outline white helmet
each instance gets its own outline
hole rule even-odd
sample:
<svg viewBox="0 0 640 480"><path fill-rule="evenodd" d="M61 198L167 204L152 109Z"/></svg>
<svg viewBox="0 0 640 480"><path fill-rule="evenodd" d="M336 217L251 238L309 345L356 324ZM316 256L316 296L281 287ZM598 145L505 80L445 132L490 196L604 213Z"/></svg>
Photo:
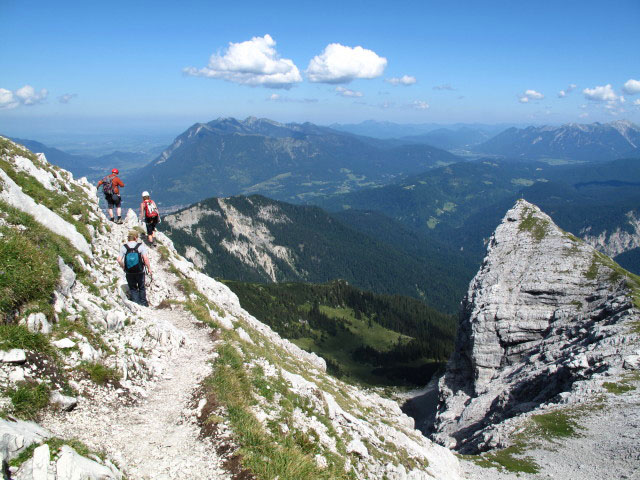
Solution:
<svg viewBox="0 0 640 480"><path fill-rule="evenodd" d="M143 191L142 193L142 197L145 197L150 196L148 191Z"/></svg>

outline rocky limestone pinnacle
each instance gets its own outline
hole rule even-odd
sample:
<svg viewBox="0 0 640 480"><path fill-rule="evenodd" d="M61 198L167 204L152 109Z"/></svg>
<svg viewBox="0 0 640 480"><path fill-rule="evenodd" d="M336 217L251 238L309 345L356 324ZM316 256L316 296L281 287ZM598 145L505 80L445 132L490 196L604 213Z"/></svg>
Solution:
<svg viewBox="0 0 640 480"><path fill-rule="evenodd" d="M487 254L462 303L455 351L439 384L439 403L434 428L434 438L441 443L464 452L473 452L501 445L495 429L503 420L532 411L547 403L566 401L571 391L581 387L581 381L590 379L597 373L621 367L625 351L615 338L626 334L622 324L637 318L630 294L630 276L612 261L575 237L559 229L547 215L525 200L518 200L505 216L490 239Z"/></svg>

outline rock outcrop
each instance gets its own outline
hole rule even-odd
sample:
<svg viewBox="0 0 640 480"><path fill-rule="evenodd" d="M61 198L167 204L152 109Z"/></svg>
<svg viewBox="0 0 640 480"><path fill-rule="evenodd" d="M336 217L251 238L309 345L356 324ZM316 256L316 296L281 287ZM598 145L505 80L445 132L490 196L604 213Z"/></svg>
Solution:
<svg viewBox="0 0 640 480"><path fill-rule="evenodd" d="M502 424L508 419L559 403L574 403L587 399L590 393L600 391L603 376L621 371L625 363L631 365L638 345L638 335L632 333L631 324L638 321L638 313L633 303L634 290L639 286L638 280L601 253L556 226L550 218L533 205L521 199L507 213L490 240L487 255L463 302L455 351L439 384L439 402L434 427L434 438L440 443L463 452L475 452L504 445Z"/></svg>

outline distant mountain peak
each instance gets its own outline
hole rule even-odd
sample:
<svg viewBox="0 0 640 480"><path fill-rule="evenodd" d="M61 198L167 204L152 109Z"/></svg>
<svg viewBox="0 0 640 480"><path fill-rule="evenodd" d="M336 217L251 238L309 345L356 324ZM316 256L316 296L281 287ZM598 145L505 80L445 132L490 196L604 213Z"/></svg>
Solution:
<svg viewBox="0 0 640 480"><path fill-rule="evenodd" d="M513 128L506 130L478 146L476 151L513 158L542 159L559 159L579 161L605 161L637 155L640 144L640 128L628 120L619 120L605 124L597 122L589 124L568 123L560 126L530 126L523 129Z"/></svg>

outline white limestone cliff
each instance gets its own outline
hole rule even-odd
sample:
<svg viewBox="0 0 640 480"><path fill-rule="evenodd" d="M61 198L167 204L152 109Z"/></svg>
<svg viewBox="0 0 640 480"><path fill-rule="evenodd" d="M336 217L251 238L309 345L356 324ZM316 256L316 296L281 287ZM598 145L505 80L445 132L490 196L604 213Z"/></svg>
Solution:
<svg viewBox="0 0 640 480"><path fill-rule="evenodd" d="M622 371L625 359L632 357L638 347L639 339L630 326L640 318L633 302L633 290L639 286L637 278L627 273L609 259L575 237L559 229L548 216L524 200L520 200L507 213L490 240L487 255L463 302L455 351L439 384L440 397L434 428L434 438L440 443L463 452L475 452L505 445L500 434L500 426L506 420L555 404L581 402L589 398L589 392L602 391L603 376Z"/></svg>

